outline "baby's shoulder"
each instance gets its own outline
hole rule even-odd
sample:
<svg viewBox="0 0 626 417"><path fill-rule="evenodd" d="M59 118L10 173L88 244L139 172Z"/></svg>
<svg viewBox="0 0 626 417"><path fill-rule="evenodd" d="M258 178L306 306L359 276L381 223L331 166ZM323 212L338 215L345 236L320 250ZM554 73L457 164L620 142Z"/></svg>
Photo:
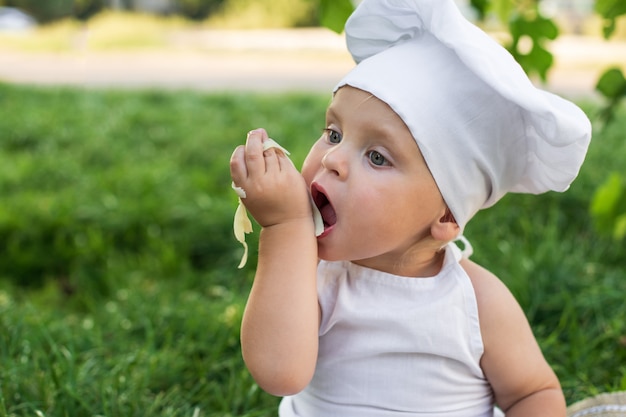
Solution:
<svg viewBox="0 0 626 417"><path fill-rule="evenodd" d="M492 337L500 337L501 332L510 330L520 326L525 326L527 322L525 315L519 304L513 295L503 282L494 274L485 268L470 260L462 260L460 264L469 277L474 289L478 309L481 331L483 334L483 339L489 339Z"/></svg>
<svg viewBox="0 0 626 417"><path fill-rule="evenodd" d="M508 293L508 289L496 275L482 266L468 259L464 259L460 261L460 265L469 277L476 293L477 298L483 298L495 291L499 292L504 290Z"/></svg>

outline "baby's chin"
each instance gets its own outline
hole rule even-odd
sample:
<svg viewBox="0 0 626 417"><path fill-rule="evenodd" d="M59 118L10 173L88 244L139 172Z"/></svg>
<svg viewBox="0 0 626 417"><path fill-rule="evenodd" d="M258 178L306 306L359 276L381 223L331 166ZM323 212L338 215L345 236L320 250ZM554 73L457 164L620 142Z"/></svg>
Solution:
<svg viewBox="0 0 626 417"><path fill-rule="evenodd" d="M340 257L336 254L330 251L324 250L323 245L323 243L321 246L318 240L318 260L321 261L334 262L347 260L345 259Z"/></svg>
<svg viewBox="0 0 626 417"><path fill-rule="evenodd" d="M335 262L341 262L345 261L350 262L357 262L357 259L352 259L344 254L338 253L334 251L325 250L324 248L320 246L318 241L318 261Z"/></svg>

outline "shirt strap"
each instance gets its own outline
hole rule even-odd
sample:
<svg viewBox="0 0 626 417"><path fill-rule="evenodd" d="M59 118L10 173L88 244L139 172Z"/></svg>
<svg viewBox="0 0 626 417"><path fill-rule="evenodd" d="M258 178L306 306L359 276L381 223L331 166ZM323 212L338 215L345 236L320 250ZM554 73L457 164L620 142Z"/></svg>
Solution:
<svg viewBox="0 0 626 417"><path fill-rule="evenodd" d="M456 247L460 250L462 259L469 259L471 255L472 257L473 252L473 248L470 242L469 241L465 236L461 234L453 241ZM458 244L461 243L461 245Z"/></svg>

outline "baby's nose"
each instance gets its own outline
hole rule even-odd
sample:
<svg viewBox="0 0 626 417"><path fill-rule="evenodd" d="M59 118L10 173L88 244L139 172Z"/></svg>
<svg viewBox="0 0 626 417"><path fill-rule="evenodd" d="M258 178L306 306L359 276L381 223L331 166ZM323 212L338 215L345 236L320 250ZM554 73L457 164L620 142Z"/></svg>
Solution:
<svg viewBox="0 0 626 417"><path fill-rule="evenodd" d="M341 146L337 145L332 148L326 152L321 161L322 165L326 170L330 171L336 175L340 177L347 175L348 171L348 158Z"/></svg>

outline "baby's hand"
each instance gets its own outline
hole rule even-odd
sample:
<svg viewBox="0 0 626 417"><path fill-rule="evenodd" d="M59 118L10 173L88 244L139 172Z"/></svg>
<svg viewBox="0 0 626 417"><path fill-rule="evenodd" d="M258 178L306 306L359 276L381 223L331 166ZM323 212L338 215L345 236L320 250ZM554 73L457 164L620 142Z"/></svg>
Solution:
<svg viewBox="0 0 626 417"><path fill-rule="evenodd" d="M241 199L235 217L234 230L236 238L244 245L245 252L239 267L243 267L247 258L247 246L244 233L249 233L253 230L245 209L249 210L257 222L263 227L267 227L296 220L303 220L310 221L312 217L312 208L316 208L312 203L304 179L287 156L288 152L267 136L265 130L259 129L249 133L245 147L241 146L236 149L231 159L231 174L233 181L233 187ZM316 209L314 219L321 220L319 214Z"/></svg>
<svg viewBox="0 0 626 417"><path fill-rule="evenodd" d="M305 182L303 178L286 154L285 150L272 147L264 150L264 144L270 140L262 128L249 133L245 147L241 146L236 149L231 159L231 174L234 184L245 192L244 204L256 221L263 227L269 227L280 223L298 219L311 219L312 214Z"/></svg>

